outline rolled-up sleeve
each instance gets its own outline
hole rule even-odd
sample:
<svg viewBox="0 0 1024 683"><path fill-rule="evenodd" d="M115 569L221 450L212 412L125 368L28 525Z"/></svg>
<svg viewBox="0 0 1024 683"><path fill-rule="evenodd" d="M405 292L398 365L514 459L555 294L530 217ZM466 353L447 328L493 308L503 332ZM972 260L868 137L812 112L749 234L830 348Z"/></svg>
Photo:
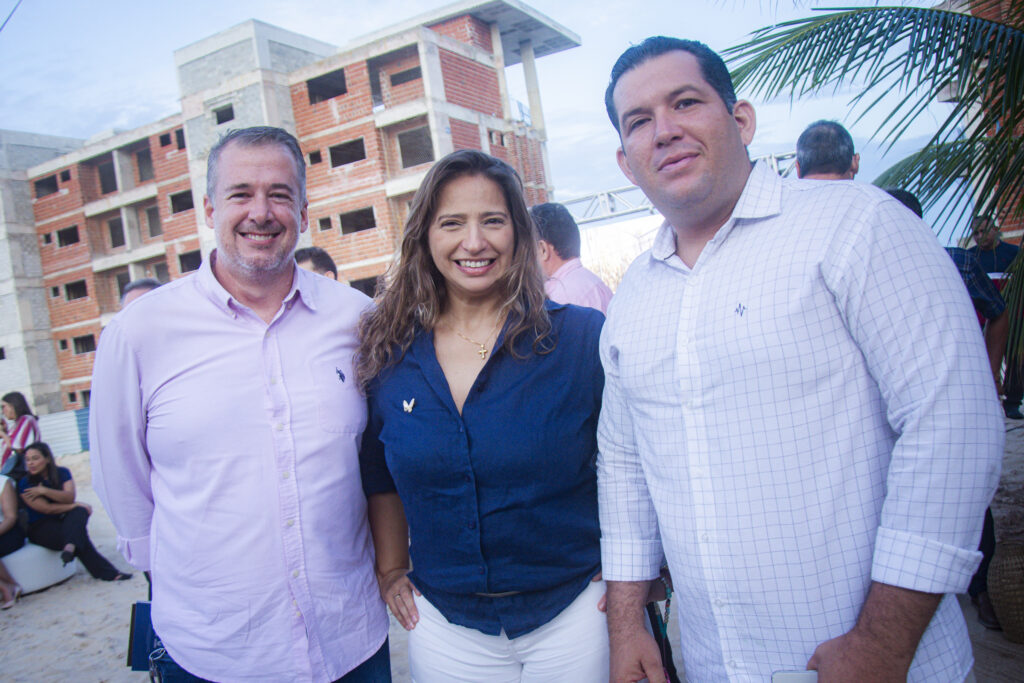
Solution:
<svg viewBox="0 0 1024 683"><path fill-rule="evenodd" d="M614 313L609 311L610 317L603 330L601 338L601 358L605 376L602 405L598 428L598 489L603 579L615 581L641 581L657 577L663 556L657 518L641 464L628 405L619 380L617 351L614 344L612 317Z"/></svg>
<svg viewBox="0 0 1024 683"><path fill-rule="evenodd" d="M964 592L981 558L976 550L985 511L998 482L1004 443L1004 425L977 321L955 267L940 247L930 229L893 202L878 203L861 231L840 236L841 243L824 273L847 326L858 345L887 405L887 421L897 436L888 470L885 496L873 554L872 580L930 593Z"/></svg>
<svg viewBox="0 0 1024 683"><path fill-rule="evenodd" d="M374 393L371 388L369 392L367 426L363 433L359 455L360 470L364 494L368 497L375 494L396 492L396 486L386 463L384 446L379 437L382 425L379 410L375 409Z"/></svg>
<svg viewBox="0 0 1024 683"><path fill-rule="evenodd" d="M93 370L89 430L93 487L106 509L117 531L117 547L128 562L140 570L150 570L150 532L153 513L153 499L150 480L151 466L145 440L146 423L138 358L125 332L115 318L103 331L97 351Z"/></svg>

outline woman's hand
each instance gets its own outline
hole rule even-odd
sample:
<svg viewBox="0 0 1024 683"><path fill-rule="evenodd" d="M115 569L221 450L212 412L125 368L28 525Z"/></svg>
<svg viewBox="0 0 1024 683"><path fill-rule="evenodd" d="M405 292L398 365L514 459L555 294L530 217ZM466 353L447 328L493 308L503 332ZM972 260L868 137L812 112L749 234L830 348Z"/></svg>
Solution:
<svg viewBox="0 0 1024 683"><path fill-rule="evenodd" d="M47 488L40 484L32 487L26 488L22 495L26 502L36 500L40 498L46 499L45 493Z"/></svg>
<svg viewBox="0 0 1024 683"><path fill-rule="evenodd" d="M93 509L89 504L81 502L75 502L75 506L84 508L89 516L91 516Z"/></svg>
<svg viewBox="0 0 1024 683"><path fill-rule="evenodd" d="M408 569L400 568L378 576L378 582L381 595L395 617L406 630L412 630L418 622L418 611L414 603L413 594L422 595L407 577Z"/></svg>

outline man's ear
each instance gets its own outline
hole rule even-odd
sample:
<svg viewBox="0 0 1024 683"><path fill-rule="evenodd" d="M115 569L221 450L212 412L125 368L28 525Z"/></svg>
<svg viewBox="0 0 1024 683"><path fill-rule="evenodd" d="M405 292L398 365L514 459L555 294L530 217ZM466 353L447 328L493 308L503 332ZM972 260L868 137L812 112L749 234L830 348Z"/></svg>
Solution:
<svg viewBox="0 0 1024 683"><path fill-rule="evenodd" d="M734 104L733 111L733 117L736 122L739 129L742 142L746 146L750 145L756 131L756 116L754 108L752 104L745 100L739 100Z"/></svg>
<svg viewBox="0 0 1024 683"><path fill-rule="evenodd" d="M799 162L795 160L794 165L794 169L798 178L802 178L803 176L801 172Z"/></svg>
<svg viewBox="0 0 1024 683"><path fill-rule="evenodd" d="M860 157L859 153L855 153L852 158L849 173L851 179L853 179L859 171L859 163Z"/></svg>
<svg viewBox="0 0 1024 683"><path fill-rule="evenodd" d="M538 248L538 256L541 263L546 263L550 259L552 246L545 240L539 238L537 242Z"/></svg>
<svg viewBox="0 0 1024 683"><path fill-rule="evenodd" d="M214 208L213 203L209 196L204 196L204 207L205 221L207 226L212 229L214 228L213 215Z"/></svg>
<svg viewBox="0 0 1024 683"><path fill-rule="evenodd" d="M630 168L625 154L621 146L616 151L616 160L621 170L633 185L637 185L636 181Z"/></svg>

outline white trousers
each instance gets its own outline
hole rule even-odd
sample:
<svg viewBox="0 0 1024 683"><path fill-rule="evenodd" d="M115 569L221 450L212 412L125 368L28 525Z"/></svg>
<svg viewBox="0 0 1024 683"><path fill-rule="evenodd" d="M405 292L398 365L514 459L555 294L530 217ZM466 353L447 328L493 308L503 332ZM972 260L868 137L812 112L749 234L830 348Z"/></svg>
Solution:
<svg viewBox="0 0 1024 683"><path fill-rule="evenodd" d="M609 679L609 656L606 614L597 610L597 604L605 591L604 581L592 583L568 606L550 622L524 635L510 640L504 633L494 636L451 623L422 596L414 596L420 619L409 635L409 655L412 683L549 683L571 681L575 683L606 683Z"/></svg>

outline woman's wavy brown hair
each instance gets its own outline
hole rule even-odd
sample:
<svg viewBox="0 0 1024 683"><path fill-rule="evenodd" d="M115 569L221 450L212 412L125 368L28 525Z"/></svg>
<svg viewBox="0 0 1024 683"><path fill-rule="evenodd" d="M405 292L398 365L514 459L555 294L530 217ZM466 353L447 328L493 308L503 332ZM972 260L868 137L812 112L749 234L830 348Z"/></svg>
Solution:
<svg viewBox="0 0 1024 683"><path fill-rule="evenodd" d="M505 162L477 150L461 150L445 156L433 166L414 196L410 215L403 233L398 261L389 268L375 298L376 306L365 314L360 322L360 345L357 363L357 378L362 389L383 370L399 361L412 343L417 329L432 330L446 306L447 292L445 281L433 262L428 245L428 230L436 214L441 192L447 183L462 176L479 176L492 180L501 188L507 204L514 233L513 254L509 268L498 281L508 319L503 347L518 358L514 345L524 335L532 335L533 352L546 353L553 348L550 321L546 312L542 273L536 251L536 232L525 202L522 183L516 171Z"/></svg>

